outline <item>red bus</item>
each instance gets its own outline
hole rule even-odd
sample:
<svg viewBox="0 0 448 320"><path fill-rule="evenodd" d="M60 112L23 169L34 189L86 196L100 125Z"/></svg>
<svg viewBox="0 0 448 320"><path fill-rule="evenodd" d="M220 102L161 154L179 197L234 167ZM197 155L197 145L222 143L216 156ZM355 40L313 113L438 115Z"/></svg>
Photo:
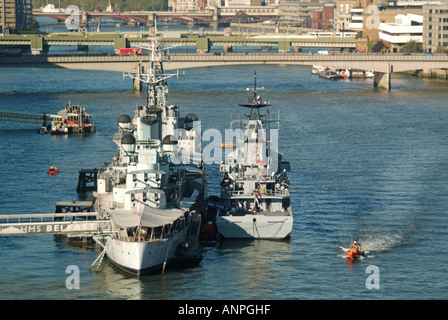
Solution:
<svg viewBox="0 0 448 320"><path fill-rule="evenodd" d="M11 57L21 57L22 55L21 49L11 48L7 48L3 49L0 49L0 56Z"/></svg>
<svg viewBox="0 0 448 320"><path fill-rule="evenodd" d="M144 54L142 50L140 49L130 48L126 48L124 49L119 49L118 54L119 55L142 55Z"/></svg>

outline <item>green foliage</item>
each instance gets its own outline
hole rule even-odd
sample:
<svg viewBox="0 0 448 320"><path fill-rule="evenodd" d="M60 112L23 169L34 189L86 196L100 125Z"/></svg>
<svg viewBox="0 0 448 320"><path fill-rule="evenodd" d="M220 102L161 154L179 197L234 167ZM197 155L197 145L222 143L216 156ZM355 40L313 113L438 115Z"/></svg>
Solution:
<svg viewBox="0 0 448 320"><path fill-rule="evenodd" d="M235 16L235 20L239 22L247 22L248 20L248 16L244 11L240 10L237 12L236 12Z"/></svg>
<svg viewBox="0 0 448 320"><path fill-rule="evenodd" d="M386 49L386 47L382 41L383 40L375 39L374 40L370 40L368 43L368 52L384 52Z"/></svg>
<svg viewBox="0 0 448 320"><path fill-rule="evenodd" d="M111 5L114 11L156 11L167 10L168 4L168 0L110 0ZM74 5L79 7L79 8L91 11L96 10L105 10L109 4L109 0L60 0L60 4L61 8L65 8L70 5ZM32 0L33 8L37 8L44 7L47 3L51 3L58 4L58 1L38 0Z"/></svg>
<svg viewBox="0 0 448 320"><path fill-rule="evenodd" d="M446 53L448 52L448 48L442 45L438 45L435 51L435 53Z"/></svg>
<svg viewBox="0 0 448 320"><path fill-rule="evenodd" d="M424 52L422 44L414 41L411 41L407 43L400 48L400 52L405 53L420 53Z"/></svg>

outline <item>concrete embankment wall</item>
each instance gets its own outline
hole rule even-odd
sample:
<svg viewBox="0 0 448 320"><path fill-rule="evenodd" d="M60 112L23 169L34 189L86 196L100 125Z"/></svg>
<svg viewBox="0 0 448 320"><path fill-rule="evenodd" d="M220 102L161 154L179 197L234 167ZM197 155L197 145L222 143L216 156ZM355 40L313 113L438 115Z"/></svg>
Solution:
<svg viewBox="0 0 448 320"><path fill-rule="evenodd" d="M413 71L407 72L418 77L424 78L437 79L448 80L448 69L424 69L420 70Z"/></svg>

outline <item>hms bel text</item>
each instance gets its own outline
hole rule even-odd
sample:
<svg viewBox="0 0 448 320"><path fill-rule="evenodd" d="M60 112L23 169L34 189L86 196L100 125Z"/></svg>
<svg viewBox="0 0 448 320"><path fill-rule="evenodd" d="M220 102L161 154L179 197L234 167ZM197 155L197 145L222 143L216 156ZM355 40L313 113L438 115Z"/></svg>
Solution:
<svg viewBox="0 0 448 320"><path fill-rule="evenodd" d="M97 222L72 223L68 222L62 222L59 224L33 224L21 226L10 226L6 228L0 228L0 234L3 233L29 234L32 233L62 233L83 231L87 231L96 230L97 226Z"/></svg>
<svg viewBox="0 0 448 320"><path fill-rule="evenodd" d="M221 315L265 315L269 313L270 309L270 305L247 305L241 304L229 305L225 305L221 308L213 307L189 306L187 303L185 306L179 307L178 314L181 315L197 315L204 316L208 318L213 313Z"/></svg>

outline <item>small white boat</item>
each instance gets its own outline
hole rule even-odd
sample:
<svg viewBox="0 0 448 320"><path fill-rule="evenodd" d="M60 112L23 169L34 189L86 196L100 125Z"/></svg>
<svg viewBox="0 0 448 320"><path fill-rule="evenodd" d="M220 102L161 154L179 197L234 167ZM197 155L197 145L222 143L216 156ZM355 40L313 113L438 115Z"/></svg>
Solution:
<svg viewBox="0 0 448 320"><path fill-rule="evenodd" d="M312 68L312 74L318 74L328 68L327 66L317 65L313 65Z"/></svg>
<svg viewBox="0 0 448 320"><path fill-rule="evenodd" d="M374 72L372 71L365 71L365 77L368 78L373 78L374 76Z"/></svg>

